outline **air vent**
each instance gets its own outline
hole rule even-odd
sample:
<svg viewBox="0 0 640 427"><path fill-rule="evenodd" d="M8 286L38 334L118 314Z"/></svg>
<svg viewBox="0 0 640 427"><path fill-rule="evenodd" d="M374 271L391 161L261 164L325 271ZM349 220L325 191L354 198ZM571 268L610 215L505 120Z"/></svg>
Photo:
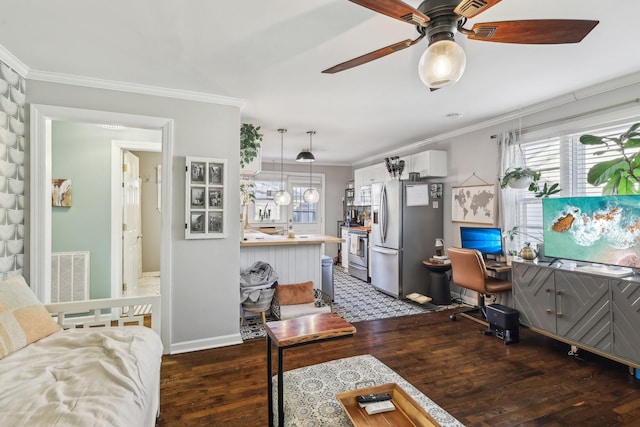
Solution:
<svg viewBox="0 0 640 427"><path fill-rule="evenodd" d="M489 4L485 1L479 0L469 0L463 2L458 5L457 10L461 15L466 16L473 16L479 13L484 8Z"/></svg>
<svg viewBox="0 0 640 427"><path fill-rule="evenodd" d="M481 39L491 39L494 35L496 32L498 28L497 26L493 26L481 25L483 26L478 26L473 29L475 34L474 33L474 38Z"/></svg>
<svg viewBox="0 0 640 427"><path fill-rule="evenodd" d="M427 21L423 18L413 13L411 13L401 17L401 19L409 23L411 23L420 26L424 26L426 22Z"/></svg>

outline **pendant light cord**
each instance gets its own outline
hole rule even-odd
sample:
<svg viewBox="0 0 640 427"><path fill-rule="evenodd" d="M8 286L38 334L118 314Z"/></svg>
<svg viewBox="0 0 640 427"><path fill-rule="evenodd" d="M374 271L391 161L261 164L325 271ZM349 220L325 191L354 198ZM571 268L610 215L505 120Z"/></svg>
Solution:
<svg viewBox="0 0 640 427"><path fill-rule="evenodd" d="M286 131L287 133L287 128L281 128L277 130L279 131L281 135L281 191L282 191L284 186L283 173L283 136Z"/></svg>

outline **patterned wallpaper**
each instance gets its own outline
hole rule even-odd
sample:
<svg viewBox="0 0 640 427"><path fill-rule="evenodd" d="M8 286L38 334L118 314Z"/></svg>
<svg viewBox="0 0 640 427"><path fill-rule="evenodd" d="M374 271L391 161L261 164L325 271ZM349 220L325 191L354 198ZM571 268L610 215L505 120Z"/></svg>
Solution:
<svg viewBox="0 0 640 427"><path fill-rule="evenodd" d="M19 275L23 274L24 254L24 200L25 124L25 79L4 62L0 61L0 278L5 278L12 275Z"/></svg>

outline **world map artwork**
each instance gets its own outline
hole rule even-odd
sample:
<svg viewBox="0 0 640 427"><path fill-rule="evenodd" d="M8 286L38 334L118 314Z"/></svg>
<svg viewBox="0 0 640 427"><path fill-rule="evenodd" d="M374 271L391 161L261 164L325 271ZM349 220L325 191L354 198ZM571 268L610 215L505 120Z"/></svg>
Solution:
<svg viewBox="0 0 640 427"><path fill-rule="evenodd" d="M452 221L471 222L493 224L495 216L495 185L477 185L479 186L455 187L452 190Z"/></svg>

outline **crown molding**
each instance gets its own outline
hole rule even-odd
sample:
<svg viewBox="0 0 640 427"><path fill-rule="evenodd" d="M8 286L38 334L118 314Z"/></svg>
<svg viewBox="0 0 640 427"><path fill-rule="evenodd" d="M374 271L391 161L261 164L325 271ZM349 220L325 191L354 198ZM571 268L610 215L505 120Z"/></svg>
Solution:
<svg viewBox="0 0 640 427"><path fill-rule="evenodd" d="M614 79L603 82L569 93L514 111L455 130L409 144L397 149L365 158L352 165L356 166L370 164L382 158L394 155L401 155L410 153L421 147L448 140L470 133L492 127L540 112L558 107L633 85L640 83L640 71Z"/></svg>
<svg viewBox="0 0 640 427"><path fill-rule="evenodd" d="M25 79L29 72L29 68L21 61L5 48L0 44L0 60L1 60L15 71L21 76Z"/></svg>
<svg viewBox="0 0 640 427"><path fill-rule="evenodd" d="M230 97L199 92L166 88L139 84L93 78L67 74L50 72L38 70L30 70L27 76L27 79L48 82L73 85L141 94L148 95L166 97L222 105L233 106L242 109L247 102L243 99Z"/></svg>

